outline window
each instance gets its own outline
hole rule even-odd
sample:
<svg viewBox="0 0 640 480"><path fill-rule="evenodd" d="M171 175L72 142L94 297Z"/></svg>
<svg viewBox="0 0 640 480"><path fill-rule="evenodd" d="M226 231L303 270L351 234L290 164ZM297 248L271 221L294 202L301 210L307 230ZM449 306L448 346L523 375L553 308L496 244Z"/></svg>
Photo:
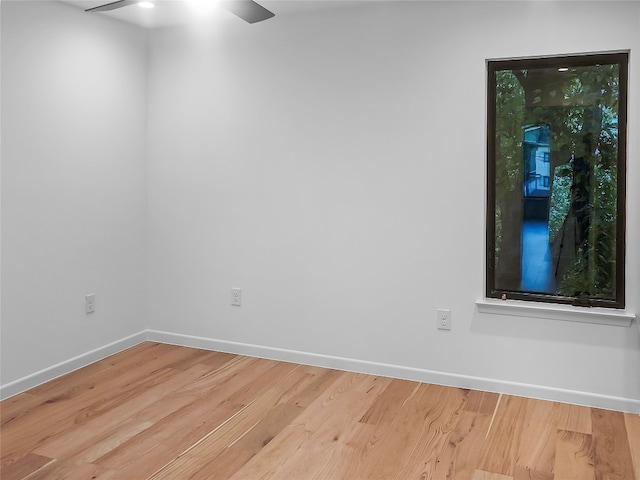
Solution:
<svg viewBox="0 0 640 480"><path fill-rule="evenodd" d="M486 296L490 297L618 308L624 308L626 117L628 52L488 61L487 215Z"/></svg>

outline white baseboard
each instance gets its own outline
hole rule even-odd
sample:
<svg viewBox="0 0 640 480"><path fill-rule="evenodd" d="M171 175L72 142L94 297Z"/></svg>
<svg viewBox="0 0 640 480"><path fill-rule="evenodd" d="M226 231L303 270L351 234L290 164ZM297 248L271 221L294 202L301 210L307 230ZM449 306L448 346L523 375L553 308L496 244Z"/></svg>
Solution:
<svg viewBox="0 0 640 480"><path fill-rule="evenodd" d="M448 373L416 368L327 355L249 344L226 341L153 330L147 330L147 339L151 341L244 355L256 357L356 372L468 389L492 392L606 409L640 414L640 400L558 388Z"/></svg>
<svg viewBox="0 0 640 480"><path fill-rule="evenodd" d="M154 330L145 330L40 371L0 387L0 399L5 399L143 342L150 341L231 353L315 366L449 386L581 405L598 408L635 413L640 413L640 400L558 388L441 372L404 366L271 347L213 339Z"/></svg>
<svg viewBox="0 0 640 480"><path fill-rule="evenodd" d="M4 385L0 385L0 399L3 400L61 376L74 371L145 341L147 337L147 332L143 331L111 343L65 361Z"/></svg>

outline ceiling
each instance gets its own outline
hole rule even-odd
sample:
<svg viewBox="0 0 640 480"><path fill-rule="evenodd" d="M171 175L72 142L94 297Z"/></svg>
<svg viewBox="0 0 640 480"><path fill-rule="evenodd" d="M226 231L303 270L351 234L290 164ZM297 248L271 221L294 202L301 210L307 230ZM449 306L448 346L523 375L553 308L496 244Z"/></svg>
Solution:
<svg viewBox="0 0 640 480"><path fill-rule="evenodd" d="M151 9L146 9L133 5L107 12L93 13L95 15L103 15L148 28L164 27L181 25L198 21L209 21L224 22L241 20L223 9L215 6L215 0L153 0L156 6ZM319 9L336 8L361 3L359 0L258 0L259 3L276 14L276 16L315 11ZM115 0L62 0L63 2L84 10L109 3Z"/></svg>

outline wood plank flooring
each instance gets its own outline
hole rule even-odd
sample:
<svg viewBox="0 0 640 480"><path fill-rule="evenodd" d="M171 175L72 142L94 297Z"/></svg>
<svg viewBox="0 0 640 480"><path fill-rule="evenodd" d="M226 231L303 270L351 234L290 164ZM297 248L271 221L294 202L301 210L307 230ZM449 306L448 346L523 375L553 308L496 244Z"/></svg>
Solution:
<svg viewBox="0 0 640 480"><path fill-rule="evenodd" d="M6 400L0 403L0 476L3 480L108 479L126 480L197 479L271 479L294 480L321 479L442 480L640 480L640 416L611 411L353 373L155 343L147 342Z"/></svg>

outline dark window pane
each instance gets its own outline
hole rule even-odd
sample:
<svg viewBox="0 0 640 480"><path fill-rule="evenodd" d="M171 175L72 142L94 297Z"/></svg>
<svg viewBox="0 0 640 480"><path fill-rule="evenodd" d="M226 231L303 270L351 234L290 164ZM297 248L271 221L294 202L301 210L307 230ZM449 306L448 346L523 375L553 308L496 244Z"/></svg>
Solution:
<svg viewBox="0 0 640 480"><path fill-rule="evenodd" d="M605 54L488 62L488 143L487 296L536 300L624 308L624 200L625 170L627 53Z"/></svg>

